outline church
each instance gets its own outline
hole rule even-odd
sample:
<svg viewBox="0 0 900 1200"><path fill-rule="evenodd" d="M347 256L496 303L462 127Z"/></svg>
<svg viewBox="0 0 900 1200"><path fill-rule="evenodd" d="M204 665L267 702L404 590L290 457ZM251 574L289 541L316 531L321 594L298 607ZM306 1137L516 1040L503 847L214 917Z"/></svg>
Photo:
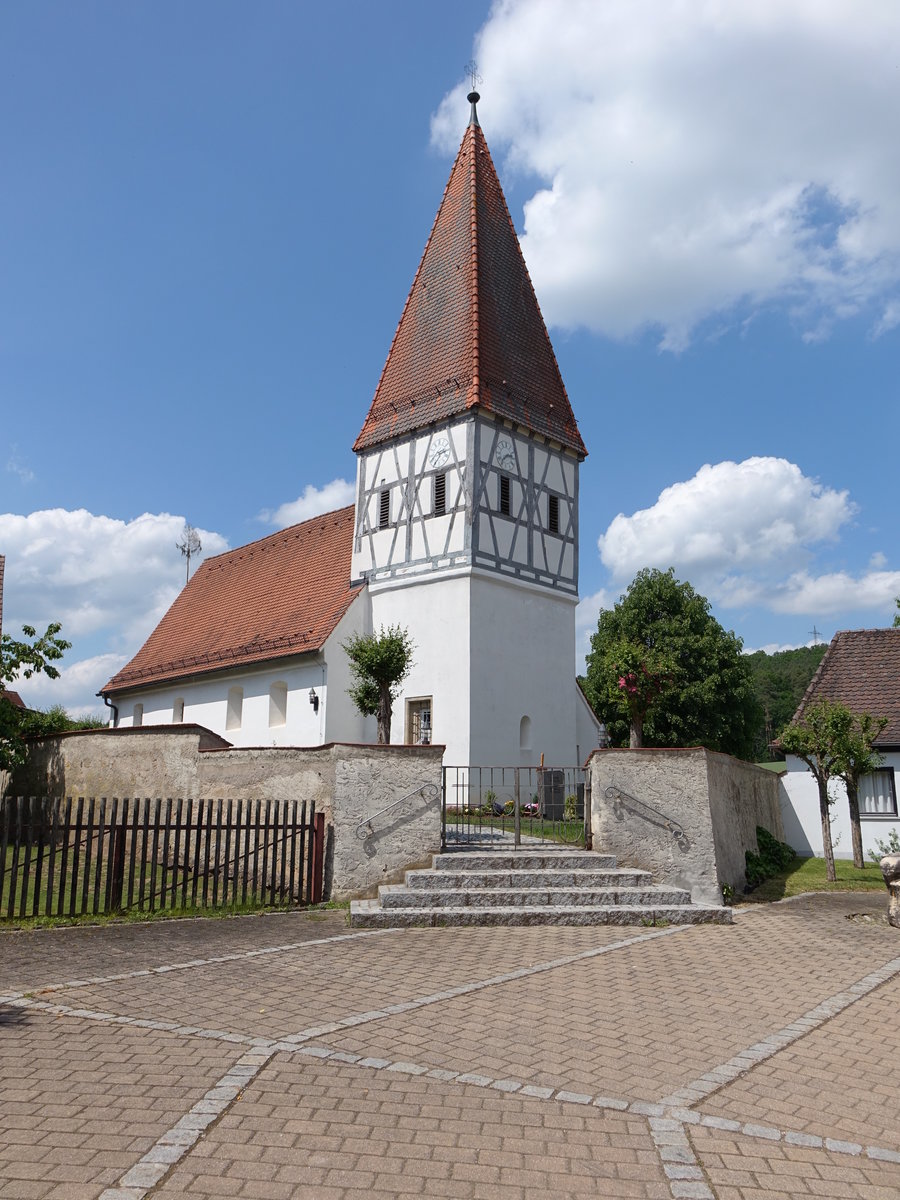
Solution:
<svg viewBox="0 0 900 1200"><path fill-rule="evenodd" d="M204 561L135 657L100 692L119 727L196 722L241 747L375 741L375 720L358 714L347 693L351 675L342 644L350 636L397 624L408 630L415 645L413 666L394 705L393 742L445 744L447 763L512 765L576 765L596 746L598 724L575 679L575 609L578 597L578 473L586 453L478 117L476 92L469 94L470 119L365 421L353 447L357 457L356 503Z"/></svg>

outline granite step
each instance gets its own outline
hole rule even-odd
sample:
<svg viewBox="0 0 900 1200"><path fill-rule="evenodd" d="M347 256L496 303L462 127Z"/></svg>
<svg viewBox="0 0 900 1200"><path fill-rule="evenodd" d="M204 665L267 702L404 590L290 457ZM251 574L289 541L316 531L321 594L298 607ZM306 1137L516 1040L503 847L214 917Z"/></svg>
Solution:
<svg viewBox="0 0 900 1200"><path fill-rule="evenodd" d="M413 890L427 889L437 887L442 889L471 890L478 888L527 888L544 889L575 888L616 888L650 886L653 879L648 871L614 868L604 868L597 870L535 869L531 870L461 871L421 869L406 872L405 885Z"/></svg>
<svg viewBox="0 0 900 1200"><path fill-rule="evenodd" d="M587 906L602 907L616 905L650 907L685 905L690 903L690 893L684 890L653 886L641 887L530 888L478 887L470 889L446 888L438 885L428 888L411 889L401 884L381 885L378 898L385 909L427 907L536 907L543 906L582 907Z"/></svg>
<svg viewBox="0 0 900 1200"><path fill-rule="evenodd" d="M507 871L556 869L581 870L616 869L617 863L615 856L588 851L572 850L561 847L554 849L542 848L538 850L502 851L463 851L453 850L443 854L433 856L433 869L439 871Z"/></svg>
<svg viewBox="0 0 900 1200"><path fill-rule="evenodd" d="M649 872L617 866L615 857L586 851L546 848L513 852L452 852L434 857L432 869L407 871L404 884L381 885L378 898L351 902L351 926L364 928L457 925L620 925L653 926L732 922L731 908L693 904L686 889L654 884Z"/></svg>
<svg viewBox="0 0 900 1200"><path fill-rule="evenodd" d="M542 906L384 908L378 900L371 899L351 902L351 926L362 928L382 928L464 926L514 926L537 925L666 927L671 925L732 924L732 912L730 908L696 905L654 906L650 907L619 905L591 906Z"/></svg>

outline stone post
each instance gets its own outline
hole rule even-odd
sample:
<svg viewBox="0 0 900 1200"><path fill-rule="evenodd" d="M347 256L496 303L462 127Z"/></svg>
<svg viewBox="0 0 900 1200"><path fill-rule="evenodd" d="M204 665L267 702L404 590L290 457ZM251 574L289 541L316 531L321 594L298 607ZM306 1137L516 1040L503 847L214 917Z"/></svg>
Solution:
<svg viewBox="0 0 900 1200"><path fill-rule="evenodd" d="M897 928L900 928L900 854L890 854L881 859L880 865L889 895L888 923Z"/></svg>

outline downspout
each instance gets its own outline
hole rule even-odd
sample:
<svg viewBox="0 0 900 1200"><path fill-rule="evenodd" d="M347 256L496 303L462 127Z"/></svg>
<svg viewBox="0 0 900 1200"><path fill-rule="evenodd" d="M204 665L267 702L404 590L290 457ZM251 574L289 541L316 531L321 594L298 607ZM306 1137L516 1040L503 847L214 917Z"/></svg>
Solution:
<svg viewBox="0 0 900 1200"><path fill-rule="evenodd" d="M118 706L112 703L104 692L99 692L95 695L102 697L106 706L111 709L111 728L117 728L118 726L119 713Z"/></svg>

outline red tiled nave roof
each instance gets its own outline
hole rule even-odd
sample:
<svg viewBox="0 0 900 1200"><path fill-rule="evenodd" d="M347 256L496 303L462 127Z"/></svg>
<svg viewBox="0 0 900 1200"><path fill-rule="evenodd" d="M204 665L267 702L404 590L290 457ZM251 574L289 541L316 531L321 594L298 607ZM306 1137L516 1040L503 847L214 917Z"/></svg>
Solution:
<svg viewBox="0 0 900 1200"><path fill-rule="evenodd" d="M104 686L103 692L110 693L225 668L319 650L361 588L349 587L355 507L349 506L283 530L203 562L135 657Z"/></svg>
<svg viewBox="0 0 900 1200"><path fill-rule="evenodd" d="M368 414L353 449L359 451L479 407L556 441L583 457L586 453L545 326L492 159L473 108L473 118L466 131Z"/></svg>

